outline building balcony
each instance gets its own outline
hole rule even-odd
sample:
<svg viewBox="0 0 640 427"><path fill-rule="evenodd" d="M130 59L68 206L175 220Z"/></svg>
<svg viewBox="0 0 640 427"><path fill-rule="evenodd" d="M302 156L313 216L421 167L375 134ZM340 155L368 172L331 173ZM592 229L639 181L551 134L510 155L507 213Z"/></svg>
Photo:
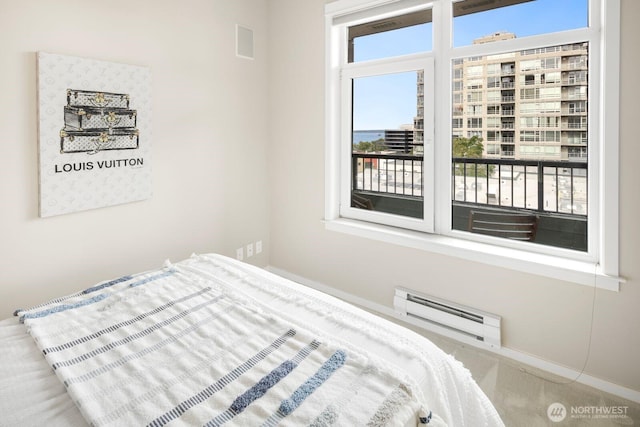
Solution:
<svg viewBox="0 0 640 427"><path fill-rule="evenodd" d="M566 145L571 145L576 146L574 145L586 146L588 143L588 139L585 135L584 137L580 137L562 138L561 143L563 146Z"/></svg>
<svg viewBox="0 0 640 427"><path fill-rule="evenodd" d="M584 86L588 84L587 77L579 79L575 79L563 78L562 81L561 85L564 86Z"/></svg>
<svg viewBox="0 0 640 427"><path fill-rule="evenodd" d="M457 230L468 231L470 210L510 212L534 212L539 219L535 243L582 251L587 251L587 164L584 158L580 159L574 157L569 161L553 161L498 159L478 159L452 158L452 227ZM423 190L422 157L402 154L354 153L352 158L353 162L352 187L354 194L366 199L370 209L391 214L420 218L423 210Z"/></svg>
<svg viewBox="0 0 640 427"><path fill-rule="evenodd" d="M568 157L569 161L576 162L586 162L588 157L587 153L568 153Z"/></svg>
<svg viewBox="0 0 640 427"><path fill-rule="evenodd" d="M565 116L570 115L579 115L586 116L588 112L584 109L580 108L562 108L561 111L561 115Z"/></svg>
<svg viewBox="0 0 640 427"><path fill-rule="evenodd" d="M561 124L561 130L566 131L587 131L588 127L587 123L567 123L565 122Z"/></svg>
<svg viewBox="0 0 640 427"><path fill-rule="evenodd" d="M563 62L561 68L562 71L588 71L588 65L585 60L585 62L575 63L567 63Z"/></svg>

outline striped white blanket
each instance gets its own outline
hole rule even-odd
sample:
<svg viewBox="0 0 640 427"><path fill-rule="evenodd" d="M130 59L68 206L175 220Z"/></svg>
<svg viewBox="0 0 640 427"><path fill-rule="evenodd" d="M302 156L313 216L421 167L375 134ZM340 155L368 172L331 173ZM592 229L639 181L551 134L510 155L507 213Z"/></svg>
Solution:
<svg viewBox="0 0 640 427"><path fill-rule="evenodd" d="M299 324L234 289L222 279L206 273L207 257L196 257L159 270L117 279L18 313L51 366L86 419L94 426L121 425L195 425L218 426L226 423L245 426L303 425L322 426L403 426L413 419L423 403L420 390L412 381L380 363L375 356L313 331L312 325Z"/></svg>

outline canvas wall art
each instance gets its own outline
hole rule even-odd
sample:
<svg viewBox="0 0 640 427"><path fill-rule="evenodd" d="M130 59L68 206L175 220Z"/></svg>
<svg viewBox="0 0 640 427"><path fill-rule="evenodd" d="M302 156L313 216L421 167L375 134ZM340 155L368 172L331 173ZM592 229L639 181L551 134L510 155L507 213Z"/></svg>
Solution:
<svg viewBox="0 0 640 427"><path fill-rule="evenodd" d="M39 52L37 57L39 137L40 216L45 217L138 201L152 197L151 157L151 76L149 68L70 56Z"/></svg>

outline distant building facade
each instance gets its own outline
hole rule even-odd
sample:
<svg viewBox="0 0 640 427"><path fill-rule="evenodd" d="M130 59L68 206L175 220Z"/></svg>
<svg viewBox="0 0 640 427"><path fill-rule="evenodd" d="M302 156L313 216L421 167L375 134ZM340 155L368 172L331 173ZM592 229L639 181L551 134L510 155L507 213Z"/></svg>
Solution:
<svg viewBox="0 0 640 427"><path fill-rule="evenodd" d="M588 43L577 43L485 56L478 56L454 60L452 82L452 138L479 136L483 140L485 157L494 158L562 160L586 161L588 144ZM414 120L413 140L418 143L423 143L424 75L418 72L417 85L417 114ZM474 40L476 44L516 38L513 33L500 32Z"/></svg>
<svg viewBox="0 0 640 427"><path fill-rule="evenodd" d="M361 141L368 141L370 142L382 139L385 145L385 151L391 151L398 153L413 154L416 150L422 154L422 144L416 144L414 141L414 131L409 124L409 126L402 126L406 129L391 129L372 131L373 130L354 131L353 139L355 144Z"/></svg>

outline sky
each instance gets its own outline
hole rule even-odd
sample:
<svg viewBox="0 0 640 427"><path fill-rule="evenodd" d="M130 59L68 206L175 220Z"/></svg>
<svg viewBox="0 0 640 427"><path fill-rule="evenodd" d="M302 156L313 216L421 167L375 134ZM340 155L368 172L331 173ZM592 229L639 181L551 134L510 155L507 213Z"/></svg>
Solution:
<svg viewBox="0 0 640 427"><path fill-rule="evenodd" d="M474 39L500 31L514 32L519 37L585 27L588 21L587 12L588 0L534 0L534 1L454 18L453 38L455 47L472 44ZM416 72L392 75L362 78L355 81L354 88L354 130L381 129L396 129L403 124L411 124L416 113ZM432 24L428 23L421 25L359 38L355 40L355 62L419 52L430 51L432 47Z"/></svg>

